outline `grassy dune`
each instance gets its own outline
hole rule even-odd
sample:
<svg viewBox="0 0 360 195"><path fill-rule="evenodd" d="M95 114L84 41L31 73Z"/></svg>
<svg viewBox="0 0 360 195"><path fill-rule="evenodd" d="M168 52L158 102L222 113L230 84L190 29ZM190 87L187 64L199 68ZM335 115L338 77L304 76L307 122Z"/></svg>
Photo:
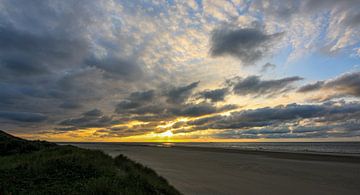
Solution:
<svg viewBox="0 0 360 195"><path fill-rule="evenodd" d="M82 149L72 146L60 146L49 142L29 141L14 137L1 131L0 136L0 194L92 194L96 195L107 194L180 194L177 190L168 184L166 180L159 176L152 170L132 161L124 156L120 155L114 159L100 151Z"/></svg>

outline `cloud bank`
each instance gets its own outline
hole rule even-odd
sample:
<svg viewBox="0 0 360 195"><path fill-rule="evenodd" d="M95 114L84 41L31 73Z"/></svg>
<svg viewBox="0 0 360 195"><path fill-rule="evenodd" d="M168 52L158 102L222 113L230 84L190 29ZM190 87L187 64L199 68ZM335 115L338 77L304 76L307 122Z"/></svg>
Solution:
<svg viewBox="0 0 360 195"><path fill-rule="evenodd" d="M50 1L1 0L0 5L0 123L2 129L34 138L99 139L97 140L157 134L172 130L174 137L223 139L234 138L340 138L359 139L358 128L360 88L359 71L356 65L360 63L358 53L360 45L359 2L355 0L343 1L317 1L313 0L295 1L182 1L120 1L106 0Z"/></svg>

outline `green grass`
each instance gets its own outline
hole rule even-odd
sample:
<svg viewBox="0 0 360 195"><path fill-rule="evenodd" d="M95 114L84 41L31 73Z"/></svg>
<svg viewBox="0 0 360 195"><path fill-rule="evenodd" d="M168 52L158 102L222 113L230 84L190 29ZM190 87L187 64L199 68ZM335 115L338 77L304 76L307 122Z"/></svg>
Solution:
<svg viewBox="0 0 360 195"><path fill-rule="evenodd" d="M0 194L75 194L91 194L95 195L108 194L180 194L177 190L168 184L166 180L159 176L152 170L132 161L126 157L121 155L114 159L100 151L82 149L72 146L60 146L46 143L40 147L35 147L33 151L25 150L18 150L20 153L2 154L0 157Z"/></svg>

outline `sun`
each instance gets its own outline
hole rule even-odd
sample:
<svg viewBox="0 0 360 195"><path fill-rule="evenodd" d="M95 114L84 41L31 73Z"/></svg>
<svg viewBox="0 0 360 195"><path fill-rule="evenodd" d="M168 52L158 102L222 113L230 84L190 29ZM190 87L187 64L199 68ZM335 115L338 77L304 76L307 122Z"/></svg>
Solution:
<svg viewBox="0 0 360 195"><path fill-rule="evenodd" d="M160 134L162 137L169 137L173 136L173 133L169 130Z"/></svg>

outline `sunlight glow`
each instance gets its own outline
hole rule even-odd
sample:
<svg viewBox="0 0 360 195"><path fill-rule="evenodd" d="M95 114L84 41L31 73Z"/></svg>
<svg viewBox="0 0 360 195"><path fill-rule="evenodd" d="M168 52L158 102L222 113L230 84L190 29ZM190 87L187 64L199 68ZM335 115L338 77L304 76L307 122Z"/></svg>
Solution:
<svg viewBox="0 0 360 195"><path fill-rule="evenodd" d="M169 130L165 132L159 134L159 136L164 137L172 137L173 135L173 133Z"/></svg>

